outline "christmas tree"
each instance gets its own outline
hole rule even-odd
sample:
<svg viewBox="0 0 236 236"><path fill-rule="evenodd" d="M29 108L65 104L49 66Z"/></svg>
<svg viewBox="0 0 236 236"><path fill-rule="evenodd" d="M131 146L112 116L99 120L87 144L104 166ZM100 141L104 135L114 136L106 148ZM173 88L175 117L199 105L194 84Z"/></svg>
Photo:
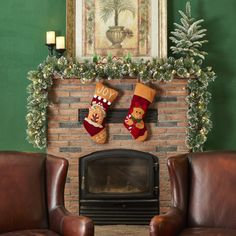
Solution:
<svg viewBox="0 0 236 236"><path fill-rule="evenodd" d="M172 53L180 56L179 60L183 62L185 68L177 67L177 74L184 77L189 77L188 85L189 93L187 97L189 108L187 115L188 117L188 131L187 146L194 152L203 150L204 143L206 142L208 133L212 128L212 122L210 118L211 115L207 107L211 98L211 94L208 90L209 83L215 79L215 74L211 67L204 68L202 65L203 61L208 53L201 49L204 43L209 42L204 39L207 30L202 28L201 24L204 20L203 19L197 20L192 18L190 2L186 2L186 12L179 10L180 16L181 14L180 24L174 22L175 30L171 34L170 40L175 44L171 47ZM187 68L189 68L188 72L184 73Z"/></svg>
<svg viewBox="0 0 236 236"><path fill-rule="evenodd" d="M208 30L202 28L201 24L204 20L202 19L195 21L191 14L191 7L190 2L186 2L186 12L184 13L183 11L179 10L179 12L182 17L180 20L181 24L175 23L174 24L176 28L175 30L171 32L172 37L170 37L170 40L176 45L171 47L173 54L177 54L181 55L185 57L198 57L202 59L204 59L207 54L205 51L200 50L203 44L209 41L202 39L206 36L205 32Z"/></svg>

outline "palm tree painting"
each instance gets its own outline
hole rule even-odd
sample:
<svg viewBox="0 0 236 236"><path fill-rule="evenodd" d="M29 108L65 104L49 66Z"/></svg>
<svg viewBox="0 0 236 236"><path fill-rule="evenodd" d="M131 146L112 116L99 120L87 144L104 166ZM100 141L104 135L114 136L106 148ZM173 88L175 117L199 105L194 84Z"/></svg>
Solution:
<svg viewBox="0 0 236 236"><path fill-rule="evenodd" d="M135 7L132 1L126 0L100 0L100 16L104 23L106 23L109 19L113 18L114 25L108 26L109 28L106 32L106 36L108 40L112 43L112 48L122 48L121 44L126 37L129 38L133 36L133 32L129 29L124 26L125 25L120 25L119 18L120 14L123 12L130 12L132 15L134 19L135 15Z"/></svg>
<svg viewBox="0 0 236 236"><path fill-rule="evenodd" d="M136 57L144 57L150 55L151 29L151 0L81 0L76 0L82 4L82 11L83 21L81 25L82 31L82 44L83 42L82 52L83 56L89 57L95 54L105 56L109 54L120 57L129 53ZM158 0L152 0L153 1L160 1Z"/></svg>

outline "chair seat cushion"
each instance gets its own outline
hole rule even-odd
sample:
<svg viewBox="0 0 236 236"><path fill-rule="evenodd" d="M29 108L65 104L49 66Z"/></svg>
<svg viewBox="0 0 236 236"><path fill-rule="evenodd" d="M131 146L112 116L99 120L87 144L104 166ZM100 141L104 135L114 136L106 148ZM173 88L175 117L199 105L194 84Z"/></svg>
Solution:
<svg viewBox="0 0 236 236"><path fill-rule="evenodd" d="M188 228L184 230L177 236L236 236L236 229L231 229L213 228Z"/></svg>
<svg viewBox="0 0 236 236"><path fill-rule="evenodd" d="M8 232L0 234L2 236L58 236L60 235L52 231L45 229L46 230L42 229L33 229L31 230L23 230Z"/></svg>

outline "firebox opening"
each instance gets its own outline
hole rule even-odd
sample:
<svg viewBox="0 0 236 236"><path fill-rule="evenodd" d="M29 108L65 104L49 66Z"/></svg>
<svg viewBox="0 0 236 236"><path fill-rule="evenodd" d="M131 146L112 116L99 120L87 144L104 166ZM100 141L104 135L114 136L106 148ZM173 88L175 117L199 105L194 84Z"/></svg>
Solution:
<svg viewBox="0 0 236 236"><path fill-rule="evenodd" d="M148 223L152 216L159 213L159 169L157 157L148 153L126 149L113 149L104 151L96 152L80 158L79 170L80 174L80 214L85 215L92 218L96 224L144 224Z"/></svg>

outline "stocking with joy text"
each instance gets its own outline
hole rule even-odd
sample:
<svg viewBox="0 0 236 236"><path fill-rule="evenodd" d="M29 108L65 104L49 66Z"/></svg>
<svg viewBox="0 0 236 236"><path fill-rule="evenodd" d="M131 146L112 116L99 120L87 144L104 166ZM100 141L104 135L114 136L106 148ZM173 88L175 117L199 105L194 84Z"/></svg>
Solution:
<svg viewBox="0 0 236 236"><path fill-rule="evenodd" d="M106 131L104 118L106 117L107 111L111 105L111 104L115 99L117 97L118 93L116 90L109 88L101 83L97 83L96 86L94 95L89 110L88 116L84 119L84 123L83 123L85 128L90 135L92 139L93 140L97 143L102 144L106 142L107 133Z"/></svg>

